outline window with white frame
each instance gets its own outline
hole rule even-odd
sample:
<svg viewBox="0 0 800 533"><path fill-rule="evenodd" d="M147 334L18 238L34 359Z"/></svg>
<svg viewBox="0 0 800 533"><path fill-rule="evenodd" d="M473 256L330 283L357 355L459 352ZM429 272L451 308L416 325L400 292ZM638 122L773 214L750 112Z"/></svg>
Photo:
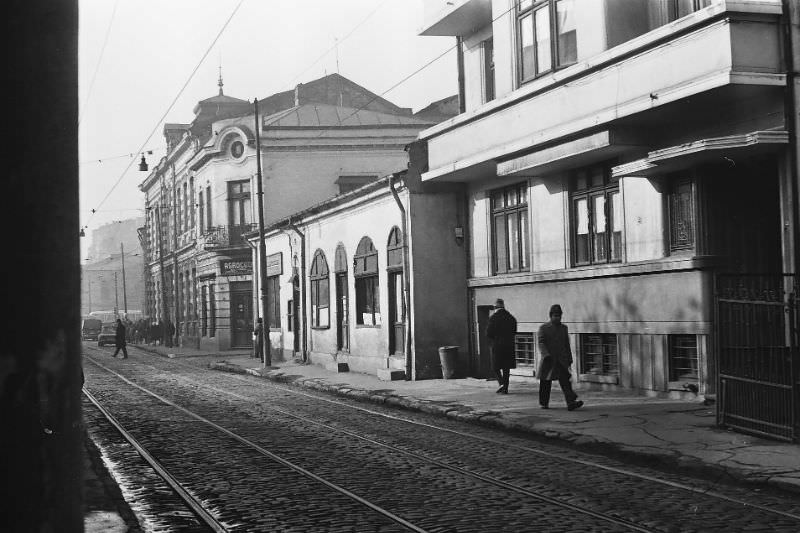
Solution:
<svg viewBox="0 0 800 533"><path fill-rule="evenodd" d="M581 374L587 374L610 376L619 376L617 334L608 334L598 333L596 334L580 334L581 350Z"/></svg>
<svg viewBox="0 0 800 533"><path fill-rule="evenodd" d="M622 213L618 182L610 178L609 168L603 164L579 169L573 172L570 189L573 256L573 264L577 266L622 261Z"/></svg>
<svg viewBox="0 0 800 533"><path fill-rule="evenodd" d="M321 250L317 250L314 255L312 262L309 276L311 289L312 328L329 328L330 306L329 302L330 298L329 271L326 259L324 254Z"/></svg>
<svg viewBox="0 0 800 533"><path fill-rule="evenodd" d="M548 72L575 63L577 58L576 0L519 0L517 8L518 56L519 79L522 83Z"/></svg>
<svg viewBox="0 0 800 533"><path fill-rule="evenodd" d="M378 254L371 239L363 237L359 243L354 258L354 271L356 295L356 324L361 325L381 325L379 285Z"/></svg>
<svg viewBox="0 0 800 533"><path fill-rule="evenodd" d="M529 239L528 216L527 185L523 183L495 190L490 192L491 205L492 247L493 273L498 274L529 270Z"/></svg>

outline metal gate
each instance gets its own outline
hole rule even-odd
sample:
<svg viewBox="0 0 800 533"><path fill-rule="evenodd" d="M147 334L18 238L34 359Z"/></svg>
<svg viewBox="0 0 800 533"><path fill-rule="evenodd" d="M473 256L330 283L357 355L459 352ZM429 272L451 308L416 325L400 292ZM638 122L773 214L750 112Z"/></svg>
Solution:
<svg viewBox="0 0 800 533"><path fill-rule="evenodd" d="M717 423L725 427L774 439L796 441L800 438L800 404L800 360L798 356L798 302L796 296L799 276L791 274L757 275L717 274L715 283L716 315L716 341L719 366Z"/></svg>

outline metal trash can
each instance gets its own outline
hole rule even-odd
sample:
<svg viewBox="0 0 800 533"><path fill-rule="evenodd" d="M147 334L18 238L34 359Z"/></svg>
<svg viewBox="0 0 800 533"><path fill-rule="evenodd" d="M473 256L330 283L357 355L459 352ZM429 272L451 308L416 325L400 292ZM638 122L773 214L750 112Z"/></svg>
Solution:
<svg viewBox="0 0 800 533"><path fill-rule="evenodd" d="M451 379L455 377L459 346L443 346L438 349L442 370L442 375L443 379Z"/></svg>

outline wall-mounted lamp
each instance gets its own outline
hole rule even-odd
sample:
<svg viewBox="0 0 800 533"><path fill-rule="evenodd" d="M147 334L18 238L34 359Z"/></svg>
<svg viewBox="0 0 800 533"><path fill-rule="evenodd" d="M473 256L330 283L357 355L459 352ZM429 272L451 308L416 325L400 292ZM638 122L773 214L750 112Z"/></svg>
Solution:
<svg viewBox="0 0 800 533"><path fill-rule="evenodd" d="M81 227L79 235L81 237L85 237L86 235L83 227L82 229Z"/></svg>
<svg viewBox="0 0 800 533"><path fill-rule="evenodd" d="M464 228L461 226L456 226L454 229L454 234L457 245L461 245L463 243L464 237Z"/></svg>

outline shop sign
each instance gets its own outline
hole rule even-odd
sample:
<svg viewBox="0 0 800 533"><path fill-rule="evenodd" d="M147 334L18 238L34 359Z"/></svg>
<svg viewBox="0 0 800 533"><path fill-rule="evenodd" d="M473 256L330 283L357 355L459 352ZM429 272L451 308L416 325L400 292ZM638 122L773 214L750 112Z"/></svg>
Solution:
<svg viewBox="0 0 800 533"><path fill-rule="evenodd" d="M251 275L253 270L252 261L244 260L222 260L220 263L220 272L222 276Z"/></svg>
<svg viewBox="0 0 800 533"><path fill-rule="evenodd" d="M268 278L269 277L283 274L282 267L282 251L274 254L268 255L266 258L266 262L267 268L266 270Z"/></svg>

